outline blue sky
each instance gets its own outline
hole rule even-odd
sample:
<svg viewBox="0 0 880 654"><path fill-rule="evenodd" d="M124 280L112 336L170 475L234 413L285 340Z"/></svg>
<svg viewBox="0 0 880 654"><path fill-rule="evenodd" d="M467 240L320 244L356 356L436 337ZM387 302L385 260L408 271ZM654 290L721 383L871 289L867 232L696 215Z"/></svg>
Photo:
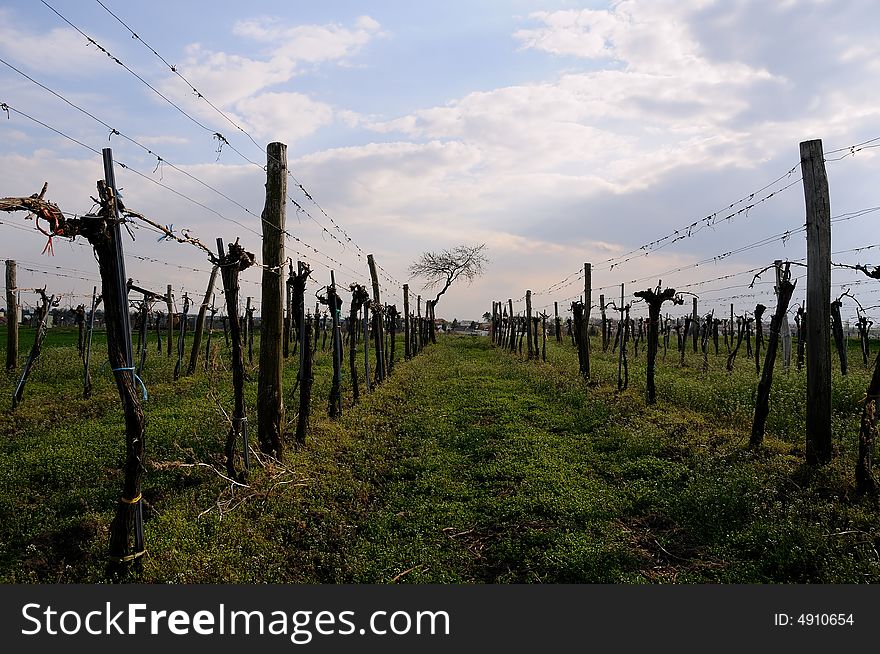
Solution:
<svg viewBox="0 0 880 654"><path fill-rule="evenodd" d="M472 320L490 308L492 300L518 299L531 287L539 307L559 300L564 309L580 288L576 280L553 292L541 292L580 269L584 261L595 263L594 288L626 282L631 292L657 283L681 287L806 254L802 234L692 268L692 264L803 225L803 194L795 172L752 199L779 192L751 209L664 248L609 266L601 263L724 209L796 167L799 141L821 137L828 151L880 136L880 10L869 0L678 0L599 2L185 2L103 2L262 145L276 139L287 143L291 169L331 218L362 248L343 247L322 229L342 237L330 220L295 187L290 193L313 217L288 209L289 230L322 252L299 248L324 284L332 266L342 281L367 281L363 252L373 252L387 274L384 283L393 302L403 281L419 293L419 280L407 280L406 266L423 251L485 241L492 261L484 278L449 292L438 307L438 315ZM91 0L46 1L209 129L196 126L74 31L41 2L8 1L0 10L0 58L235 200L219 196L117 136L2 64L0 100L96 148L112 145L116 159L215 210L213 214L123 169L118 174L129 207L206 240L239 238L259 253L259 216L263 201L263 172L227 148L219 152L211 131L219 131L248 158L263 163L266 155L202 101L102 8ZM87 212L102 165L95 155L12 112L0 122L0 195L30 194L49 181L49 198L68 211ZM20 216L3 216L4 257L21 259L20 283L70 294L64 303L81 303L97 272L94 260L81 245L56 242L54 258L40 254L46 238L12 226L31 226ZM142 229L126 247L130 274L145 285L200 293L208 263L192 248L162 242ZM833 215L880 205L876 190L877 150L868 148L828 165ZM879 263L880 248L846 252L875 243L877 212L835 224L832 247L839 262ZM745 290L751 275L699 285L702 308L722 310L733 296L739 312L772 301L772 284ZM858 284L864 306L880 303L870 284ZM242 291L258 297L257 272L250 272ZM834 272L835 285L860 279L850 270Z"/></svg>

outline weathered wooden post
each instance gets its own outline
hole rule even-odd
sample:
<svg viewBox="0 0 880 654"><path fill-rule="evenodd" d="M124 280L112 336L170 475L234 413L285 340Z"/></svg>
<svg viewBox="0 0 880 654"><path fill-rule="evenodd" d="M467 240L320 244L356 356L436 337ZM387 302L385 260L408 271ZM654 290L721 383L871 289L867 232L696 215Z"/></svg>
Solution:
<svg viewBox="0 0 880 654"><path fill-rule="evenodd" d="M797 346L797 369L800 371L803 367L805 356L805 350L807 333L806 326L806 314L804 304L798 307L795 318L798 341Z"/></svg>
<svg viewBox="0 0 880 654"><path fill-rule="evenodd" d="M19 319L18 321L19 310L16 295L17 291L16 272L16 260L6 260L6 282L7 328L6 370L11 371L15 370L17 366L17 362L19 343Z"/></svg>
<svg viewBox="0 0 880 654"><path fill-rule="evenodd" d="M732 302L730 305L730 320L728 330L729 334L728 355L730 354L732 349L734 345L734 329L736 325L734 315L734 305Z"/></svg>
<svg viewBox="0 0 880 654"><path fill-rule="evenodd" d="M303 338L300 348L300 356L301 366L299 374L300 388L300 397L295 436L296 442L300 445L304 445L308 428L310 408L311 392L313 383L312 360L312 349L309 344L312 336L312 320L303 317L301 334Z"/></svg>
<svg viewBox="0 0 880 654"><path fill-rule="evenodd" d="M250 302L250 297L246 297L246 300L244 312L240 316L240 327L242 331L242 339L243 347L247 348L246 347L249 340L249 327L247 318Z"/></svg>
<svg viewBox="0 0 880 654"><path fill-rule="evenodd" d="M124 468L123 493L118 502L115 516L110 526L109 552L111 559L109 570L113 576L122 573L130 562L135 561L138 567L143 563L141 558L145 551L141 486L144 470L145 440L145 423L143 411L135 387L137 378L134 373L130 321L127 298L127 285L120 229L121 219L111 148L104 148L103 156L105 178L98 186L106 226L104 232L90 237L99 264L107 328L108 355L124 410L126 427L126 458ZM132 532L134 536L133 549L131 543Z"/></svg>
<svg viewBox="0 0 880 654"><path fill-rule="evenodd" d="M530 361L535 355L535 346L533 346L532 327L531 329L532 321L531 291L527 290L525 295L526 313L527 337L527 357Z"/></svg>
<svg viewBox="0 0 880 654"><path fill-rule="evenodd" d="M806 460L811 465L829 463L832 455L831 408L831 367L830 334L831 243L830 200L821 139L799 143L805 199L807 250L806 328L810 350L807 362L806 419Z"/></svg>
<svg viewBox="0 0 880 654"><path fill-rule="evenodd" d="M289 346L292 336L292 317L291 313L292 293L292 287L294 274L292 261L290 260L288 276L285 283L285 312L283 328L283 339L282 356L286 359L289 355Z"/></svg>
<svg viewBox="0 0 880 654"><path fill-rule="evenodd" d="M91 308L88 319L88 324L85 347L83 358L84 370L84 390L83 395L85 399L90 398L92 393L92 383L89 369L95 313L98 304L101 300L97 293L96 285L93 289Z"/></svg>
<svg viewBox="0 0 880 654"><path fill-rule="evenodd" d="M383 349L384 343L382 307L381 303L378 277L374 258L372 254L368 254L367 259L372 282L373 298L372 304L374 332L373 336L376 353L375 379L377 384L381 384L384 380L386 375Z"/></svg>
<svg viewBox="0 0 880 654"><path fill-rule="evenodd" d="M700 321L698 313L698 298L694 297L692 299L692 313L691 317L693 353L698 353L698 341L700 329Z"/></svg>
<svg viewBox="0 0 880 654"><path fill-rule="evenodd" d="M213 265L203 301L200 306L195 325L194 332L192 349L186 374L191 376L195 372L200 354L201 348L201 343L204 331L206 315L209 307L208 303L212 296L218 269L216 265Z"/></svg>
<svg viewBox="0 0 880 654"><path fill-rule="evenodd" d="M212 300L210 310L210 315L208 319L207 335L205 353L205 370L209 370L209 365L211 348L211 344L213 333L213 327L216 314L218 310L215 301L215 295L212 294Z"/></svg>
<svg viewBox="0 0 880 654"><path fill-rule="evenodd" d="M404 317L405 354L405 359L408 360L412 357L412 353L410 331L409 300L409 288L408 284L403 284Z"/></svg>
<svg viewBox="0 0 880 654"><path fill-rule="evenodd" d="M510 297L508 300L508 311L510 328L511 336L509 346L511 353L516 353L516 335L515 324L512 299Z"/></svg>
<svg viewBox="0 0 880 654"><path fill-rule="evenodd" d="M554 320L555 334L555 338L558 343L562 341L561 330L561 321L559 315L558 306L558 302L554 300Z"/></svg>
<svg viewBox="0 0 880 654"><path fill-rule="evenodd" d="M769 399L772 382L774 365L778 347L780 327L783 317L787 315L788 306L796 284L790 281L790 264L786 264L783 272L777 271L777 291L778 297L776 309L770 325L770 337L768 342L764 366L757 392L756 406L750 439L749 447L753 449L760 447L763 441L766 419L769 413Z"/></svg>
<svg viewBox="0 0 880 654"><path fill-rule="evenodd" d="M155 316L154 323L157 339L157 353L161 355L162 351L162 328L160 319L162 315L160 311L157 311Z"/></svg>
<svg viewBox="0 0 880 654"><path fill-rule="evenodd" d="M166 356L170 358L172 354L172 350L174 327L174 313L173 300L172 285L168 283L166 292L167 322L166 349Z"/></svg>
<svg viewBox="0 0 880 654"><path fill-rule="evenodd" d="M265 203L262 215L262 275L260 351L257 404L258 426L258 440L261 451L280 460L283 454L284 403L282 394L283 372L283 361L281 348L283 332L283 278L285 258L284 246L287 188L287 147L284 143L274 142L267 145L267 174Z"/></svg>
<svg viewBox="0 0 880 654"><path fill-rule="evenodd" d="M184 293L183 300L183 311L181 317L181 322L178 335L178 356L173 375L175 381L179 378L185 350L185 339L187 331L188 321L188 313L190 306L190 300L187 293Z"/></svg>
<svg viewBox="0 0 880 654"><path fill-rule="evenodd" d="M360 318L359 320L360 311L364 304L369 298L369 293L364 287L356 283L352 283L350 289L352 296L348 323L349 335L349 363L352 386L353 400L356 403L359 399L358 374L357 375L356 359L357 337L359 330ZM369 375L367 371L367 383L369 383Z"/></svg>
<svg viewBox="0 0 880 654"><path fill-rule="evenodd" d="M592 297L591 292L591 263L584 263L584 312L583 319L584 325L583 329L584 333L584 364L583 375L588 381L591 375L590 362L590 318Z"/></svg>
<svg viewBox="0 0 880 654"><path fill-rule="evenodd" d="M249 365L253 365L253 352L254 330L254 314L256 310L256 306L251 306L251 298L248 296L245 313L245 317L247 332L248 361Z"/></svg>
<svg viewBox="0 0 880 654"><path fill-rule="evenodd" d="M364 351L365 379L365 385L367 393L372 392L372 384L370 372L370 317L371 313L370 309L371 301L368 296L362 306L363 318L362 322Z"/></svg>
<svg viewBox="0 0 880 654"><path fill-rule="evenodd" d="M75 323L78 329L78 341L77 343L79 356L82 357L84 353L84 340L85 318L85 305L78 305L75 310ZM143 346L146 347L146 321L144 327ZM8 322L8 314L7 316L7 324Z"/></svg>
<svg viewBox="0 0 880 654"><path fill-rule="evenodd" d="M620 319L618 324L618 328L620 331L620 351L618 354L618 391L622 390L622 386L623 356L624 358L623 349L624 342L623 339L624 335L623 331L624 327L624 284L621 282L620 291L620 303L619 307L620 313Z"/></svg>
<svg viewBox="0 0 880 654"><path fill-rule="evenodd" d="M548 315L544 312L542 312L541 317L542 346L541 351L542 361L546 362L546 353L547 331L547 319Z"/></svg>
<svg viewBox="0 0 880 654"><path fill-rule="evenodd" d="M136 372L139 377L142 373L145 365L147 353L147 318L149 311L149 296L144 294L139 311L138 338L138 345L139 359Z"/></svg>
<svg viewBox="0 0 880 654"><path fill-rule="evenodd" d="M388 309L389 331L389 340L388 375L392 374L395 362L396 340L396 327L398 316L396 305L391 305Z"/></svg>

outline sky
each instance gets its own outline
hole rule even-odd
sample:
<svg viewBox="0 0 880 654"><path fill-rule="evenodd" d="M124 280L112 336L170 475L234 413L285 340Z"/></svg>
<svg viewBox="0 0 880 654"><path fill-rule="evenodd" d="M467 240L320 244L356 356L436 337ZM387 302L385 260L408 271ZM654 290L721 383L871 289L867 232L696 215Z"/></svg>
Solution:
<svg viewBox="0 0 880 654"><path fill-rule="evenodd" d="M757 301L774 306L771 273L749 288L754 273L777 259L796 261L806 256L799 142L821 138L825 152L833 217L832 248L834 263L880 264L879 212L877 183L880 125L880 7L871 0L690 0L415 2L136 2L77 0L11 0L0 9L0 100L10 108L0 116L0 196L31 195L48 182L47 198L69 213L88 213L102 169L100 149L112 147L118 184L127 207L211 245L217 237L240 242L259 257L267 142L285 142L290 170L286 256L311 262L316 291L334 270L338 284L369 283L366 254L372 252L381 268L382 300L402 306L401 284L408 283L413 296L434 297L407 269L420 253L485 242L490 262L481 278L452 286L437 306L437 317L472 321L510 297L520 312L528 288L536 309L566 313L583 288L583 263L592 263L592 301L625 295L661 284L699 295L699 313L752 312ZM53 239L53 255L42 253L47 239L21 213L0 215L0 256L19 261L18 285L64 295L63 307L89 301L98 267L86 242ZM127 273L141 285L161 292L171 283L177 298L202 296L211 266L203 252L140 227L124 243ZM866 309L880 303L878 283L846 268L834 268L832 296L849 288ZM242 294L259 303L259 267L242 276ZM794 266L796 304L805 297L805 269ZM844 318L855 317L855 301L844 298ZM91 44L77 27L125 67ZM37 297L24 291L26 306Z"/></svg>

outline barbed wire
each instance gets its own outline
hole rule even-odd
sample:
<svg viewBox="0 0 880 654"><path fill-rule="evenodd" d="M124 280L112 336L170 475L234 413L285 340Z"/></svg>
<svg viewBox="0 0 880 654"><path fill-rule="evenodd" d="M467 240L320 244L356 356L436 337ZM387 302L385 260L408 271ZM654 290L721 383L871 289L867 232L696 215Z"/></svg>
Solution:
<svg viewBox="0 0 880 654"><path fill-rule="evenodd" d="M226 146L244 160L264 171L267 167L249 158L231 144L225 136L209 127L194 117L156 88L119 58L76 25L45 0L40 0L44 5L85 38L89 44L93 45L128 72L158 96L197 126L210 133L218 142L218 154ZM142 43L192 89L198 97L204 100L240 131L246 135L255 146L261 147L250 134L231 119L199 91L177 71L176 67L172 65L153 48L147 44L139 35L99 0L99 4L129 31L135 39ZM303 193L350 243L354 245L357 251L357 256L362 259L365 252L318 203L291 171L287 168L286 173ZM338 243L344 250L347 244L337 237L298 202L288 194L287 199L293 204L297 211L303 213L320 227L322 232ZM402 285L398 281L383 270L393 284Z"/></svg>

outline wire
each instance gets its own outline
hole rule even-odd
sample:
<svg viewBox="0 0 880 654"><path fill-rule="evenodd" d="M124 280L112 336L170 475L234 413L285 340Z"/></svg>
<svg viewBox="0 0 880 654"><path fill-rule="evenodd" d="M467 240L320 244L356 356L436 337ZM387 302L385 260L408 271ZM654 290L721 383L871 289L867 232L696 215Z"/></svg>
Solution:
<svg viewBox="0 0 880 654"><path fill-rule="evenodd" d="M220 148L227 146L245 160L263 170L267 169L246 156L229 143L227 139L191 116L140 76L129 67L86 34L44 0L40 0L61 18L114 61L122 66L155 93L201 128L210 132L218 139ZM178 69L164 58L124 21L100 0L95 1L128 31L134 39L140 42L192 90L197 97L205 101L209 106L229 123L248 138L254 146L263 149L249 133L212 102L187 79L180 73ZM357 251L357 256L362 259L365 253L358 243L351 238L348 234L322 207L313 196L288 168L286 173L308 200L312 202L331 223L336 231L340 233L347 242L353 244ZM288 193L288 200L300 211L321 228L322 232L338 243L344 250L347 244L338 238ZM402 284L392 277L383 269L389 281L399 286ZM281 163L273 157L273 161Z"/></svg>

